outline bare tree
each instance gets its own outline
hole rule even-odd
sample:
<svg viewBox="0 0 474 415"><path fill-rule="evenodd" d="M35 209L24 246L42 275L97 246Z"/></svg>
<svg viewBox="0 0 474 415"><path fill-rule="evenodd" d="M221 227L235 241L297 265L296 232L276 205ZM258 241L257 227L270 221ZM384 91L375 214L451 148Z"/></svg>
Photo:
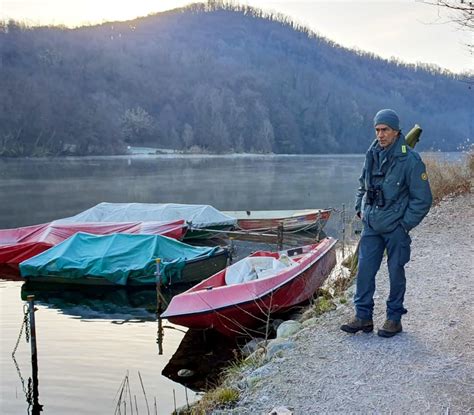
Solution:
<svg viewBox="0 0 474 415"><path fill-rule="evenodd" d="M472 31L474 28L474 1L462 0L421 0L422 3L439 7L447 10L449 14L448 18L463 30ZM470 89L474 82L472 75L465 77L462 81L468 84ZM468 52L472 55L474 52L474 45L472 41L473 38L471 34L471 42L467 43Z"/></svg>
<svg viewBox="0 0 474 415"><path fill-rule="evenodd" d="M438 1L431 3L444 8L448 9L452 12L451 15L452 21L458 24L462 27L466 29L470 30L474 29L474 1L458 0L438 0Z"/></svg>
<svg viewBox="0 0 474 415"><path fill-rule="evenodd" d="M466 0L421 0L421 2L426 4L436 6L448 10L449 14L449 20L459 25L462 29L469 30L474 29L474 2Z"/></svg>

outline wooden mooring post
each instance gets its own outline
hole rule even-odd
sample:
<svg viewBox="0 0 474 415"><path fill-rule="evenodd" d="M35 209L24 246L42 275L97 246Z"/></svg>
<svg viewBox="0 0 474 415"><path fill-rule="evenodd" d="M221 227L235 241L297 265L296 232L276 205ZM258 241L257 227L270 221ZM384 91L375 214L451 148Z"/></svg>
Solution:
<svg viewBox="0 0 474 415"><path fill-rule="evenodd" d="M280 222L277 229L277 242L278 250L282 250L283 249L284 235L284 228L283 223Z"/></svg>
<svg viewBox="0 0 474 415"><path fill-rule="evenodd" d="M230 236L229 239L228 251L227 266L228 266L232 265L233 261L233 257L235 248L234 241L234 237Z"/></svg>
<svg viewBox="0 0 474 415"><path fill-rule="evenodd" d="M157 258L155 261L156 265L156 274L155 272L156 280L157 304L156 312L158 324L157 337L158 351L159 355L163 355L163 336L164 334L162 324L162 320L160 316L163 309L163 300L162 287L161 272L160 267L161 259Z"/></svg>
<svg viewBox="0 0 474 415"><path fill-rule="evenodd" d="M39 403L38 370L38 360L37 351L36 334L35 311L35 307L34 303L35 297L34 295L27 296L28 307L29 321L30 341L31 351L32 373L32 414L33 415L41 414L43 406Z"/></svg>

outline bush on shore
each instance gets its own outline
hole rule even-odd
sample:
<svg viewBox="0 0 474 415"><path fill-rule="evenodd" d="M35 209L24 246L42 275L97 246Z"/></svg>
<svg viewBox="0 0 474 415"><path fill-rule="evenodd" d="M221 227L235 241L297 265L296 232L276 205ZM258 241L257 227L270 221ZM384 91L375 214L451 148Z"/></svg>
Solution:
<svg viewBox="0 0 474 415"><path fill-rule="evenodd" d="M474 168L474 152L470 151L466 156L462 163L454 163L440 160L434 157L429 156L424 158L430 183L431 188L433 195L433 204L438 204L445 196L454 196L470 192Z"/></svg>

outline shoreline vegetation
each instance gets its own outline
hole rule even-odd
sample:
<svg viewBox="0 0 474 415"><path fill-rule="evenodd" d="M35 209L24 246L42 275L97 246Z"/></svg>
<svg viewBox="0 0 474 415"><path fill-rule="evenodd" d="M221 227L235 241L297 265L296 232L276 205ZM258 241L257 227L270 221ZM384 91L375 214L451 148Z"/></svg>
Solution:
<svg viewBox="0 0 474 415"><path fill-rule="evenodd" d="M181 408L172 413L182 415L239 414L261 413L261 409L256 413L253 406L258 398L257 390L267 367L271 364L278 367L280 361L283 365L287 355L301 362L301 357L296 356L295 346L305 348L304 342L308 340L308 336L299 334L325 324L339 316L338 311L343 308L345 315L349 313L353 288L354 276L350 269L351 258L356 246L345 245L345 250L350 254L342 259L340 248L338 263L323 289L319 290L311 304L302 312L295 315L295 321L289 320L295 329L284 334L277 335L277 339L253 340L254 347L251 353L236 361L223 371L220 385L205 393L199 401L185 408ZM471 195L472 183L474 171L474 152L469 152L463 163L450 163L432 158L425 158L433 194L433 207L426 221L426 228L420 231L430 234L434 232L431 228L437 226L437 222L449 222L451 218L437 212L442 209L449 210L455 209L450 204ZM274 402L266 396L259 397L264 400L269 413L293 414L291 407L276 407L278 402ZM276 387L285 387L277 382L287 381L292 383L295 379L286 379L284 375L276 380L272 379L267 382L265 393ZM469 216L469 204L457 203L461 206L462 212L450 212L456 216ZM428 253L426 260L432 265L435 258ZM304 391L306 378L299 381ZM419 262L416 250L412 261ZM421 240L428 244L432 243L421 235ZM339 331L333 322L330 330ZM462 247L467 250L468 243L464 240ZM468 256L468 251L458 253ZM300 363L300 369L303 370L304 363ZM271 402L275 404L273 413ZM391 348L390 344L381 347ZM376 404L372 409L377 412ZM435 217L430 221L430 215ZM428 292L427 297L432 298Z"/></svg>
<svg viewBox="0 0 474 415"><path fill-rule="evenodd" d="M121 154L99 155L65 155L19 156L21 157L0 155L0 160L22 160L20 159L37 160L45 159L52 160L78 160L112 158L151 158L174 157L268 157L272 156L283 157L330 156L339 156L343 157L358 156L362 156L366 152L342 153L333 153L329 152L315 153L303 153L297 154L293 153L231 152L217 153L219 152L193 152L184 150L166 149L159 149L144 147L138 147L126 153ZM453 161L465 163L465 159L472 159L474 150L470 149L468 150L462 150L445 152L433 150L426 150L418 152L422 157L429 171L429 164L439 164L434 166L436 181L438 181L439 175L439 170L443 168L444 164L451 165ZM452 172L453 177L460 177L455 166ZM454 159L446 158L445 154L456 155L460 155ZM444 174L442 174L440 180L443 180Z"/></svg>

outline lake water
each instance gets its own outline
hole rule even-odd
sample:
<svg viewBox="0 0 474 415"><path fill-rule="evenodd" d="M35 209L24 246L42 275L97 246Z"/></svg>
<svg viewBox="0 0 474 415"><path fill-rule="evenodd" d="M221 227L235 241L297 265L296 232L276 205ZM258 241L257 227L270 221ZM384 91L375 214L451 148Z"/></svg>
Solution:
<svg viewBox="0 0 474 415"><path fill-rule="evenodd" d="M184 203L209 204L221 210L267 210L338 207L343 203L351 203L363 157L363 155L349 156L187 156L90 158L84 159L30 159L26 160L0 159L0 228L16 227L40 223L75 214L103 201L111 202Z"/></svg>
<svg viewBox="0 0 474 415"><path fill-rule="evenodd" d="M339 209L325 230L338 237L340 210L343 203L351 214L354 193L363 160L363 155L338 156L207 156L111 157L105 158L0 160L0 229L36 224L73 215L102 201L162 203L166 202L210 204L221 210L269 210L335 207ZM156 398L157 414L169 414L174 408L196 399L196 394L160 373L169 366L172 357L183 339L184 333L164 322L163 354L159 354L157 340L158 326L154 312L154 295L119 290L111 293L82 293L56 292L36 293L38 301L36 317L37 326L39 369L39 400L47 414L105 414L115 412L117 392L128 373L131 398L135 396L140 413L147 413L145 399L139 377L140 373L152 414ZM30 347L22 336L16 354L17 369L11 355L18 337L23 317L23 300L28 293L19 281L0 280L0 414L18 414L30 411L20 378L24 378L26 392L31 374ZM199 354L193 361L203 361L203 356L211 356L215 351L206 352L192 341ZM223 340L213 338L210 343L220 345Z"/></svg>

